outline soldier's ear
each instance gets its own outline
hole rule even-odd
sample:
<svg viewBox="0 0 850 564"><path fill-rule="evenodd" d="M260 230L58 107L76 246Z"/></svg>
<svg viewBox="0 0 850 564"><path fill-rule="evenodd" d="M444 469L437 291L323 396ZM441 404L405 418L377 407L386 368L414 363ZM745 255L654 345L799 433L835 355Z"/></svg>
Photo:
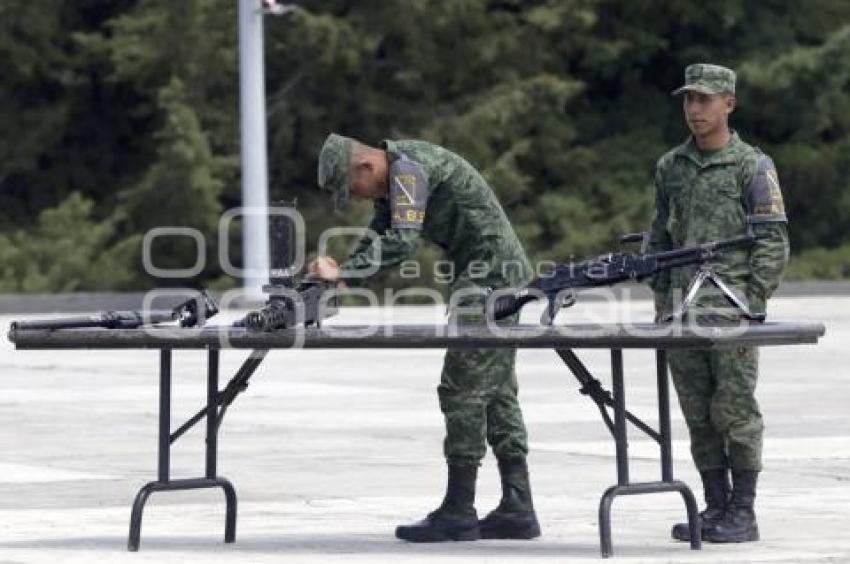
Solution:
<svg viewBox="0 0 850 564"><path fill-rule="evenodd" d="M733 94L729 94L725 96L726 112L727 114L731 114L735 110L736 104L736 98Z"/></svg>
<svg viewBox="0 0 850 564"><path fill-rule="evenodd" d="M374 162L370 159L364 159L359 165L361 171L366 174L370 175L370 177L375 175L375 166Z"/></svg>
<svg viewBox="0 0 850 564"><path fill-rule="evenodd" d="M373 172L373 165L369 159L363 156L353 157L351 164L351 169L352 174L362 175L363 174L368 174Z"/></svg>

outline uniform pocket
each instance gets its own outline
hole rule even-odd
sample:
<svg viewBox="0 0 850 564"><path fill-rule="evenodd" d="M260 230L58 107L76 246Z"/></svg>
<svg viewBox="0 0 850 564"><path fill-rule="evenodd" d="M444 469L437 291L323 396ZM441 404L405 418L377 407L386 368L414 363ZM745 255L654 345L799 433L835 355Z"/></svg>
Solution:
<svg viewBox="0 0 850 564"><path fill-rule="evenodd" d="M669 193L669 205L667 223L665 227L675 243L680 244L684 239L684 233L682 233L682 224L683 218L687 217L687 193L683 188L682 183L671 183Z"/></svg>
<svg viewBox="0 0 850 564"><path fill-rule="evenodd" d="M738 186L733 184L723 184L716 187L715 191L719 197L731 198L736 199L740 202L741 200L741 192Z"/></svg>
<svg viewBox="0 0 850 564"><path fill-rule="evenodd" d="M745 226L746 220L746 215L742 201L740 188L736 185L725 184L716 187L712 200L707 207L709 222L709 234L713 239L729 237L741 233Z"/></svg>

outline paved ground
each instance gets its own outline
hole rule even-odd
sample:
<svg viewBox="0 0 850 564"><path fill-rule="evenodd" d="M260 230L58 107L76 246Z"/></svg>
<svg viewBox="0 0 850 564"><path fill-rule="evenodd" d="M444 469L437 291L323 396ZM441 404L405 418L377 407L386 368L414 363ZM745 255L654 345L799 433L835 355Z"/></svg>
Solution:
<svg viewBox="0 0 850 564"><path fill-rule="evenodd" d="M401 543L391 536L395 524L420 517L439 501L445 481L440 451L442 424L435 395L441 351L274 352L226 417L221 434L220 473L236 483L240 505L236 544L222 545L223 501L217 491L153 494L145 515L141 552L125 552L130 503L138 488L156 475L156 352L15 352L4 338L0 352L0 562L437 562L599 562L596 517L599 494L615 480L613 446L593 404L577 393L575 383L551 351L522 351L519 362L521 395L532 442L530 462L543 537L531 542L486 541L425 546ZM615 549L621 562L850 562L850 383L844 363L850 358L850 297L776 299L772 311L774 318L822 320L829 333L820 345L763 349L759 395L767 421L766 464L758 505L763 542L745 545L708 545L699 553L668 539L670 524L684 515L683 505L675 494L621 498L615 504ZM175 353L174 425L201 407L204 384L202 352ZM654 422L655 405L651 355L631 352L626 354L629 407ZM648 319L650 303L641 300L624 307L585 302L568 313L578 320ZM182 438L173 451L174 476L199 475L203 464L201 428ZM655 448L635 434L631 446L633 479L654 479L658 474ZM674 404L676 475L695 486L698 479L688 459L683 423ZM499 498L495 463L490 457L481 471L479 509L487 512ZM409 308L393 311L393 322L428 322L439 318L439 311ZM604 353L586 352L579 354L606 381L610 380ZM390 315L380 310L365 313L348 310L336 322L344 323ZM224 372L235 370L245 353L224 352Z"/></svg>

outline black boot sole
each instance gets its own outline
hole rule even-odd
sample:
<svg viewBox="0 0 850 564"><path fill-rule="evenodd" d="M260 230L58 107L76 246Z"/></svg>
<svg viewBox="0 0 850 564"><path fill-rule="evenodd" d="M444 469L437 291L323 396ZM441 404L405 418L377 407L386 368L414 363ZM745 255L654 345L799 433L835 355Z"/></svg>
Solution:
<svg viewBox="0 0 850 564"><path fill-rule="evenodd" d="M536 520L507 520L496 523L482 523L480 527L481 539L501 539L528 540L541 536L541 530L539 524Z"/></svg>
<svg viewBox="0 0 850 564"><path fill-rule="evenodd" d="M423 529L415 529L407 527L397 527L395 534L396 538L409 542L420 543L446 542L455 541L473 541L481 539L481 533L478 527L474 527L469 529L447 531L443 530Z"/></svg>
<svg viewBox="0 0 850 564"><path fill-rule="evenodd" d="M756 528L756 530L734 535L715 536L710 533L704 533L702 539L708 542L720 544L729 543L738 543L759 541L760 539L759 531Z"/></svg>
<svg viewBox="0 0 850 564"><path fill-rule="evenodd" d="M684 532L681 532L674 527L671 531L671 538L674 540L686 542L690 542L691 538L690 537L690 532L687 528Z"/></svg>
<svg viewBox="0 0 850 564"><path fill-rule="evenodd" d="M678 541L690 542L690 530L687 524L681 523L674 526L671 530L671 538ZM703 527L706 525L702 524L700 526L701 538L705 539L703 532Z"/></svg>

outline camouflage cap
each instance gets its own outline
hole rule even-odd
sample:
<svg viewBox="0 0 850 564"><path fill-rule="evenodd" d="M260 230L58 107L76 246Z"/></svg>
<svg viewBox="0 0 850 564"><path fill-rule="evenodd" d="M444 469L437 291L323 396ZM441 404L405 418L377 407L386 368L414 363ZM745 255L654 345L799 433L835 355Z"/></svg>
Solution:
<svg viewBox="0 0 850 564"><path fill-rule="evenodd" d="M685 84L672 92L674 96L687 91L692 91L706 94L735 93L736 73L732 70L722 66L710 64L699 63L690 65L685 70Z"/></svg>
<svg viewBox="0 0 850 564"><path fill-rule="evenodd" d="M320 189L330 194L334 200L335 209L339 210L345 208L350 198L350 188L349 169L353 139L332 133L326 139L319 154L317 170L317 181Z"/></svg>

